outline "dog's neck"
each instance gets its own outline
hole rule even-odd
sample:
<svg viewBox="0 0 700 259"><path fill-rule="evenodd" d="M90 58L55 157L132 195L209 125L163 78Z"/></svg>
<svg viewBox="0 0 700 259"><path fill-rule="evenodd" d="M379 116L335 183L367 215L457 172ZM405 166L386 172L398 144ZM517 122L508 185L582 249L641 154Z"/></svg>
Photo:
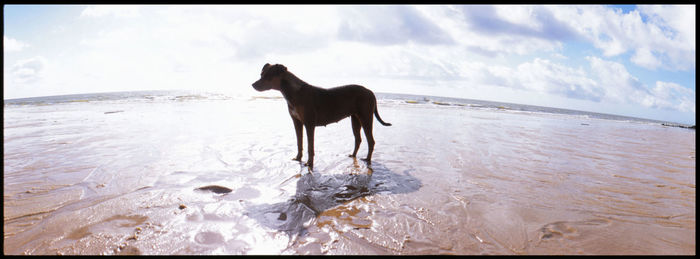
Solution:
<svg viewBox="0 0 700 259"><path fill-rule="evenodd" d="M289 95L298 91L303 87L307 86L311 86L309 84L300 79L290 72L286 72L285 75L281 80L280 87L281 85L280 90L284 95L286 91Z"/></svg>
<svg viewBox="0 0 700 259"><path fill-rule="evenodd" d="M300 79L290 72L287 71L282 77L280 83L280 87L279 91L280 91L290 107L294 107L299 100L297 100L299 95L296 93L300 91L304 88L308 88L312 86Z"/></svg>

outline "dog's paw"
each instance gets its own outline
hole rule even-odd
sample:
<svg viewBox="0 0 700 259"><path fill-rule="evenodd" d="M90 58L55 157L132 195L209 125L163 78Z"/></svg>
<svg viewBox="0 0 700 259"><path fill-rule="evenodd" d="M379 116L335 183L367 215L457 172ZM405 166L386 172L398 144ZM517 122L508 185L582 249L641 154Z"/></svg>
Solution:
<svg viewBox="0 0 700 259"><path fill-rule="evenodd" d="M353 157L353 158L357 156L353 154L349 154L351 155L348 155L348 157Z"/></svg>

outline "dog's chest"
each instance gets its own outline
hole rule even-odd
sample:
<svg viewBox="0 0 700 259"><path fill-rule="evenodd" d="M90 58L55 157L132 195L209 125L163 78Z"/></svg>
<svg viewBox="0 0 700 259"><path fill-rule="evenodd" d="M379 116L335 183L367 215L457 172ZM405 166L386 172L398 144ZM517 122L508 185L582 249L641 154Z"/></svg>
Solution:
<svg viewBox="0 0 700 259"><path fill-rule="evenodd" d="M303 118L302 113L303 115L303 107L299 106L296 107L292 105L288 105L289 112L292 117L297 119L303 122L304 121Z"/></svg>

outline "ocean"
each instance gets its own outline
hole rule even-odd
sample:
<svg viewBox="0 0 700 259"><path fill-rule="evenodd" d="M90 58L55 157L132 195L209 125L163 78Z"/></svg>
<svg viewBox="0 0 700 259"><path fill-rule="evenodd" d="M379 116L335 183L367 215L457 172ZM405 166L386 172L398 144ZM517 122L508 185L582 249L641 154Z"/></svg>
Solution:
<svg viewBox="0 0 700 259"><path fill-rule="evenodd" d="M403 102L413 104L452 106L468 109L493 109L513 111L543 113L557 114L586 117L600 119L645 123L661 124L665 126L690 127L694 125L625 116L565 109L549 107L509 103L459 98L391 93L375 93L378 100L388 102ZM9 99L4 100L4 105L45 105L76 102L117 101L141 101L170 100L179 101L187 99L220 100L239 98L245 98L240 96L231 96L219 93L191 91L168 91L160 90L155 91L114 92L104 93L92 93L38 97Z"/></svg>

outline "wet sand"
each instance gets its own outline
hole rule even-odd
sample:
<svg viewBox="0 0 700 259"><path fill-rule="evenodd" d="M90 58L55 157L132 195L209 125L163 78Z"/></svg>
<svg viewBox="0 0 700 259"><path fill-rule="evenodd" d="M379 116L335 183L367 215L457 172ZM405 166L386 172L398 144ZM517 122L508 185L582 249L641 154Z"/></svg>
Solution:
<svg viewBox="0 0 700 259"><path fill-rule="evenodd" d="M379 113L392 127L374 123L375 150L371 166L349 157L354 143L349 119L316 129L314 173L292 159L296 152L294 130L283 99L268 98L211 100L196 98L182 98L175 100L77 102L47 105L4 106L4 254L13 254L515 254L696 254L695 131L652 124L595 119L577 116L388 101L379 101ZM367 150L364 138L357 157L365 157Z"/></svg>

